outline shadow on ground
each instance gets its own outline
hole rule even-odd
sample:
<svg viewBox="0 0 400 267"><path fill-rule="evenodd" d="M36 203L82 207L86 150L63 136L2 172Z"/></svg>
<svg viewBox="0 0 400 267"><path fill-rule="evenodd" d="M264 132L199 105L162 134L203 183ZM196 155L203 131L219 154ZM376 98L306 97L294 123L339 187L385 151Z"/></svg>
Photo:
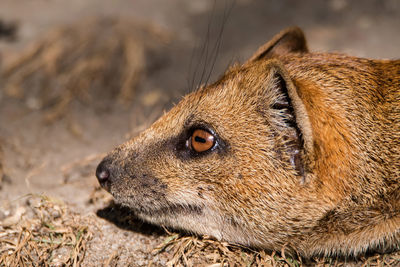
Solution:
<svg viewBox="0 0 400 267"><path fill-rule="evenodd" d="M157 236L166 235L166 231L162 228L158 226L147 223L140 219L135 215L133 211L126 207L121 206L112 202L106 207L98 210L97 209L96 215L101 218L106 220L114 224L118 227L122 229L127 230L134 232L143 234L149 236Z"/></svg>

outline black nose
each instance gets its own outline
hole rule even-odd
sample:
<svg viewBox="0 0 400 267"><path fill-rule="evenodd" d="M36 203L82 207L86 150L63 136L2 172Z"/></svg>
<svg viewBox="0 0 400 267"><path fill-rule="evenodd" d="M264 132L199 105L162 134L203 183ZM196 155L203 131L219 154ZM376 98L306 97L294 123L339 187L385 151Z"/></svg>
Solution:
<svg viewBox="0 0 400 267"><path fill-rule="evenodd" d="M110 171L108 166L108 162L104 160L98 165L98 166L96 170L96 176L99 182L102 186L108 181L109 181L111 174L110 176Z"/></svg>

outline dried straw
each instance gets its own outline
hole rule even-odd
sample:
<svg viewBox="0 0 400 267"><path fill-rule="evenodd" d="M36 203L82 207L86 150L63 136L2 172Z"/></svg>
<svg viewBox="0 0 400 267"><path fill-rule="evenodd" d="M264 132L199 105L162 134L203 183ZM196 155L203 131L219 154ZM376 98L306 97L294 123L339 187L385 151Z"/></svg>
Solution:
<svg viewBox="0 0 400 267"><path fill-rule="evenodd" d="M92 234L88 229L88 223L82 218L71 212L60 202L44 196L38 196L28 195L26 201L27 205L19 205L12 215L0 221L0 266L80 266L86 253L87 243L91 238Z"/></svg>
<svg viewBox="0 0 400 267"><path fill-rule="evenodd" d="M168 36L155 27L124 20L112 18L94 18L70 26L57 27L14 58L8 58L2 72L3 88L6 96L21 99L30 109L49 109L46 115L47 121L52 121L62 116L73 100L77 100L87 105L103 109L108 109L113 100L117 100L125 104L130 102L134 97L136 89L146 70L146 53L150 50L160 48L162 43L168 40Z"/></svg>

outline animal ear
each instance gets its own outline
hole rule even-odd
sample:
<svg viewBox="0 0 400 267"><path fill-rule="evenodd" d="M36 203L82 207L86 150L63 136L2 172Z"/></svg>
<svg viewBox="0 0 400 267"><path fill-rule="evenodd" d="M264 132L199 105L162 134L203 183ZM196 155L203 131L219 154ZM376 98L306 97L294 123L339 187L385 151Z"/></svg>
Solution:
<svg viewBox="0 0 400 267"><path fill-rule="evenodd" d="M314 160L313 141L312 128L308 113L301 97L301 92L299 92L284 66L277 59L272 59L265 65L269 71L269 79L271 82L268 90L273 93L268 95L272 96L269 106L270 113L276 123L281 145L280 149L286 151L285 154L289 156L290 163L301 178L301 182L305 183L312 169Z"/></svg>
<svg viewBox="0 0 400 267"><path fill-rule="evenodd" d="M256 61L262 59L271 58L277 55L281 55L291 53L307 53L308 50L305 37L303 32L300 28L296 27L291 27L282 31L276 35L268 42L260 47L247 62L247 63Z"/></svg>

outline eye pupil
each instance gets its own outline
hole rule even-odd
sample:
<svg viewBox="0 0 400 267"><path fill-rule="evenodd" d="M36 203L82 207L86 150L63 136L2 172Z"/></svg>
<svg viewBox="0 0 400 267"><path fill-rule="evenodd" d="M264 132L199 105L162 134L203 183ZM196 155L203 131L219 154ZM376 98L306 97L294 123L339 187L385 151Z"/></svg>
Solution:
<svg viewBox="0 0 400 267"><path fill-rule="evenodd" d="M190 148L197 152L204 152L210 149L214 146L215 142L215 138L212 134L205 130L200 129L196 129L193 133L191 137L191 143Z"/></svg>
<svg viewBox="0 0 400 267"><path fill-rule="evenodd" d="M205 139L198 136L195 136L194 139L196 142L205 143L206 143L206 140Z"/></svg>

